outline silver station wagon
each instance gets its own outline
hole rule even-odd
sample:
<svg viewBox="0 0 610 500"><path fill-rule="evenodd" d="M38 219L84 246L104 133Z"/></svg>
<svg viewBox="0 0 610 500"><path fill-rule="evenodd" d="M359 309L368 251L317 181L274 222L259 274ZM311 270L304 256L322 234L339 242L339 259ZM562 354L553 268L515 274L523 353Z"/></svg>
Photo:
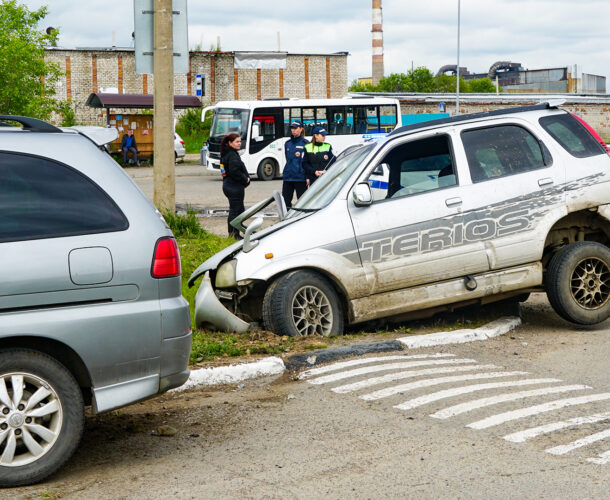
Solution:
<svg viewBox="0 0 610 500"><path fill-rule="evenodd" d="M519 297L534 291L545 291L554 309L566 320L580 324L595 324L610 316L610 155L601 140L581 119L556 107L562 103L544 103L537 105L447 118L399 128L381 141L353 148L320 177L279 223L260 231L261 222L255 218L246 228L241 223L274 200L265 200L232 222L244 232L244 238L203 263L190 277L190 284L203 275L196 299L196 323L221 329L243 331L256 322L281 335L341 334L345 326L379 318L412 316L459 306Z"/></svg>
<svg viewBox="0 0 610 500"><path fill-rule="evenodd" d="M161 216L123 170L99 147L117 137L110 129L63 130L36 119L0 115L0 123L16 122L22 126L0 126L0 486L24 485L39 481L58 469L74 453L83 432L85 405L94 413L103 412L159 394L186 382L191 339L189 307L181 295L180 260L175 238Z"/></svg>

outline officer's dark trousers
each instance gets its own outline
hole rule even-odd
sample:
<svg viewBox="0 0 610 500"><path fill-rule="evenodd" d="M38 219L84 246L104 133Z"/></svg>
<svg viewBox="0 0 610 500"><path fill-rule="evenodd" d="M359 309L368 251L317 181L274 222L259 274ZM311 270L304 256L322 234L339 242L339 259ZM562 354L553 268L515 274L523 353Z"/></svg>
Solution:
<svg viewBox="0 0 610 500"><path fill-rule="evenodd" d="M297 201L306 190L307 186L305 181L284 181L282 188L282 195L284 199L287 209L292 206L292 201L293 195L296 191Z"/></svg>
<svg viewBox="0 0 610 500"><path fill-rule="evenodd" d="M239 231L230 224L231 221L245 211L244 202L245 188L241 185L227 181L223 181L223 193L228 199L229 203L228 230L229 236L233 236L236 238L241 238Z"/></svg>

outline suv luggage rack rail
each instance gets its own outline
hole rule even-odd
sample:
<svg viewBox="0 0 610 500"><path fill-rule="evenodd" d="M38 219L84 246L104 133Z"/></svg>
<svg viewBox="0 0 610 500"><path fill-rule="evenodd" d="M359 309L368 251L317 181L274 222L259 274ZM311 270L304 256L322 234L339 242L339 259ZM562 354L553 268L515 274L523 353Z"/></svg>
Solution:
<svg viewBox="0 0 610 500"><path fill-rule="evenodd" d="M0 126L10 126L6 121L15 122L21 124L24 130L36 132L43 132L62 133L61 129L42 120L29 117L6 115L0 115Z"/></svg>

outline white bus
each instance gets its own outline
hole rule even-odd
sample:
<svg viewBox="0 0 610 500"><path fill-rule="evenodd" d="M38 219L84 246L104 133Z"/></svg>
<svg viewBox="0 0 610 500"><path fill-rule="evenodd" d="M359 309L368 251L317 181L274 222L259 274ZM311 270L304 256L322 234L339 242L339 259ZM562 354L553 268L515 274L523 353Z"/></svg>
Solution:
<svg viewBox="0 0 610 500"><path fill-rule="evenodd" d="M240 153L250 175L255 175L262 180L269 180L281 176L285 163L284 144L290 136L290 122L299 119L304 125L306 135L309 139L315 126L323 126L329 133L327 140L332 146L335 156L351 145L363 143L367 140L384 137L395 128L402 125L400 107L398 99L374 97L346 97L339 99L280 99L256 101L224 101L204 109L202 113L203 121L207 111L213 110L213 117L209 140L204 147L202 163L208 170L220 172L220 142L226 134L236 132L242 136L242 149Z"/></svg>

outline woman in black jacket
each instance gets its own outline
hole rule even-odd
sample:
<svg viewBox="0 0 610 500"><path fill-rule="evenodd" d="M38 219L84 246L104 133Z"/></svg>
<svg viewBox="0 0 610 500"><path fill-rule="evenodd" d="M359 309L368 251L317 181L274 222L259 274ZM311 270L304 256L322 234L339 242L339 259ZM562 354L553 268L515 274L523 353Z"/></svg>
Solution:
<svg viewBox="0 0 610 500"><path fill-rule="evenodd" d="M244 203L245 187L249 186L250 180L248 172L238 153L241 147L241 135L234 133L230 133L222 139L220 146L220 151L221 155L220 164L221 172L223 180L223 192L229 201L228 229L229 235L237 238L241 237L239 231L230 224L231 221L245 210Z"/></svg>

